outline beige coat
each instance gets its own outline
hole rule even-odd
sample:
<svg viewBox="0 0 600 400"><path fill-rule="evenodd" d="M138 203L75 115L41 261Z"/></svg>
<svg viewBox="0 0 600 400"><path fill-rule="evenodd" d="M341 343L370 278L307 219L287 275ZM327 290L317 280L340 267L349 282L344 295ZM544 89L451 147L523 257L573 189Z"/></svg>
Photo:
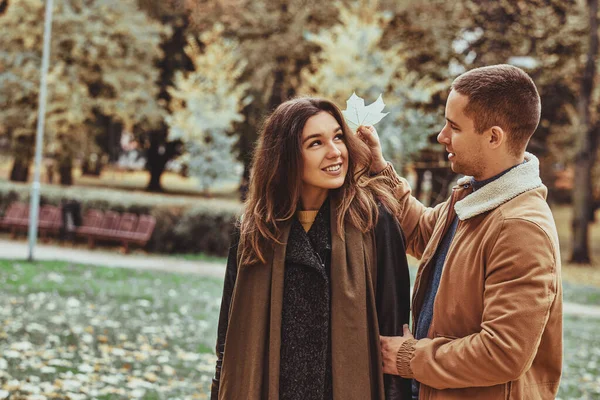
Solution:
<svg viewBox="0 0 600 400"><path fill-rule="evenodd" d="M420 400L439 399L554 399L558 391L562 364L562 306L561 265L557 232L550 209L546 202L547 190L539 178L539 162L533 155L526 153L526 162L475 192L471 188L469 177L458 182L450 199L434 208L426 208L411 196L408 184L398 177L397 195L403 207L399 220L408 240L407 251L421 260L413 293L413 321L418 316L433 267L431 260L454 216L458 213L459 221L455 236L448 252L434 306L434 314L427 339L406 341L399 351L397 361L398 371L403 376L421 381Z"/></svg>

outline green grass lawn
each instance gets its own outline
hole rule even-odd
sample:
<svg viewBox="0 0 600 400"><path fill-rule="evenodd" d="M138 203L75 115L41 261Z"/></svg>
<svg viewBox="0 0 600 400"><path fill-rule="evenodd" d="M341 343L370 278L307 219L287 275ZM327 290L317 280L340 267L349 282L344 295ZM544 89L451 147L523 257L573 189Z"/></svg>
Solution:
<svg viewBox="0 0 600 400"><path fill-rule="evenodd" d="M28 399L31 394L41 394L53 399L123 399L138 398L151 399L206 398L214 369L213 351L216 334L216 325L222 286L220 280L187 275L80 266L57 262L32 263L1 261L0 269L0 389L12 393L10 399Z"/></svg>
<svg viewBox="0 0 600 400"><path fill-rule="evenodd" d="M558 399L565 400L586 399L584 400L600 399L600 319L581 318L567 315L564 320L564 362L563 374Z"/></svg>
<svg viewBox="0 0 600 400"><path fill-rule="evenodd" d="M96 399L207 399L215 360L213 352L222 285L220 280L190 275L83 266L60 262L30 263L0 260L0 399L10 394L10 400L33 399ZM563 400L600 398L600 319L581 319L567 316L565 320L565 369L559 397ZM596 301L600 289L587 288L581 298ZM578 293L578 286L568 288L569 293Z"/></svg>

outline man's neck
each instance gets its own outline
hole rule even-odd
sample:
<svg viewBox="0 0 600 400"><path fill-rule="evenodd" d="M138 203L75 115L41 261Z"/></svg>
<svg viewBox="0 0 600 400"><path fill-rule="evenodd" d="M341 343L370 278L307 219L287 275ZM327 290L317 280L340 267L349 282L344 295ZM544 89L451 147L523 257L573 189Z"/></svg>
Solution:
<svg viewBox="0 0 600 400"><path fill-rule="evenodd" d="M505 157L501 159L491 162L483 172L478 176L473 176L474 179L479 182L485 181L494 177L501 174L517 165L524 163L524 153L519 156L513 157Z"/></svg>
<svg viewBox="0 0 600 400"><path fill-rule="evenodd" d="M511 170L524 163L525 163L525 159L520 163L518 163L510 167L491 177L483 180L478 180L474 178L471 181L472 186L475 191L492 182L509 172Z"/></svg>

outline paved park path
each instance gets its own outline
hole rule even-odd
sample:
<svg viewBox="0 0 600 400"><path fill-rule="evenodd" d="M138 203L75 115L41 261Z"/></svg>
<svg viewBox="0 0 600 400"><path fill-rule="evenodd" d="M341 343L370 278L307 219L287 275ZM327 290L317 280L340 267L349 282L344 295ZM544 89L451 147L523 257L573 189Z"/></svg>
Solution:
<svg viewBox="0 0 600 400"><path fill-rule="evenodd" d="M36 260L51 261L64 261L82 264L101 265L101 266L151 270L195 274L212 277L223 278L224 274L224 267L223 263L200 261L190 261L170 256L123 254L101 250L92 250L51 245L37 244L33 255ZM15 241L0 239L0 259L26 259L28 255L28 246L26 241ZM564 314L600 319L600 306L587 305L572 303L564 303Z"/></svg>
<svg viewBox="0 0 600 400"><path fill-rule="evenodd" d="M92 250L81 248L73 248L65 246L47 245L39 243L34 250L34 259L45 261L62 261L111 267L154 270L171 272L195 274L220 278L224 278L224 265L220 263L214 263L203 261L193 261L185 260L171 256L144 255L134 254L122 254L115 251L109 251L96 249ZM28 244L25 240L16 241L0 239L0 259L28 259Z"/></svg>

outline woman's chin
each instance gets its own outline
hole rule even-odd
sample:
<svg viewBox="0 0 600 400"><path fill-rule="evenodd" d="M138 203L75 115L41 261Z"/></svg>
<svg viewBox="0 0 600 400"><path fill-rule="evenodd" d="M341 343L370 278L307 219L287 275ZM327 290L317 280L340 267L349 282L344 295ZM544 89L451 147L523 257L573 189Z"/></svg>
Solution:
<svg viewBox="0 0 600 400"><path fill-rule="evenodd" d="M327 182L328 189L337 189L343 186L345 181L345 173L344 175L340 175L340 176Z"/></svg>
<svg viewBox="0 0 600 400"><path fill-rule="evenodd" d="M343 180L339 182L323 182L317 186L319 188L325 190L333 190L341 188L344 184L344 182Z"/></svg>

